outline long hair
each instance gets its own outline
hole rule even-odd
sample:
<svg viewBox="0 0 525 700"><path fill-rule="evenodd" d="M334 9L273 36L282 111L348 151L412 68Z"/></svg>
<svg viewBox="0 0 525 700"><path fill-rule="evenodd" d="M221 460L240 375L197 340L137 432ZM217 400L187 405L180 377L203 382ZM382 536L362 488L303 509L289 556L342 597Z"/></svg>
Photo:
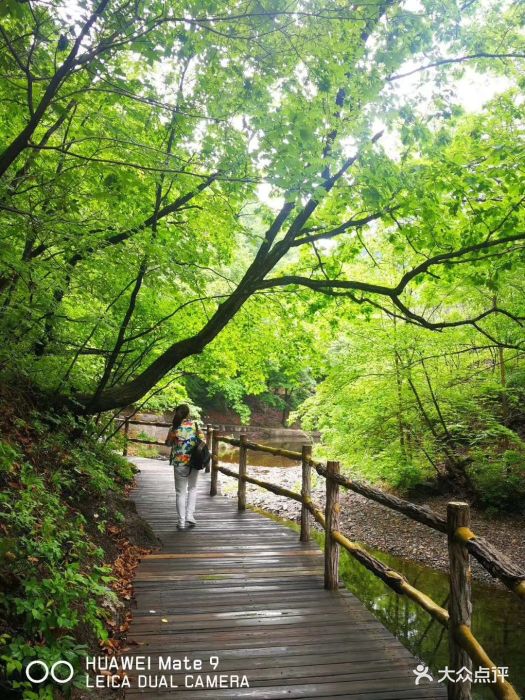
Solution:
<svg viewBox="0 0 525 700"><path fill-rule="evenodd" d="M182 423L188 416L190 412L190 407L186 404L181 404L175 408L172 427L174 429L178 428Z"/></svg>

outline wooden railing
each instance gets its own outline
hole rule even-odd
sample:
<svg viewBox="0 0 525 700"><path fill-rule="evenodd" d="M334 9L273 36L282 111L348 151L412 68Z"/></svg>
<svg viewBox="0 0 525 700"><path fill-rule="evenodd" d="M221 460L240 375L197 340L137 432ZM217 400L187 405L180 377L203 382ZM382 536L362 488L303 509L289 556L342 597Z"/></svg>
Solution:
<svg viewBox="0 0 525 700"><path fill-rule="evenodd" d="M447 507L447 518L442 517L427 507L417 505L340 474L339 462L329 461L325 464L312 460L311 445L303 445L301 453L250 441L244 433L237 439L223 435L211 425L206 426L206 441L212 455L211 465L210 496L218 495L218 472L238 480L238 510L246 510L246 483L252 484L301 503L300 542L309 542L312 516L325 532L324 586L332 591L339 587L339 546L343 547L355 559L399 595L405 595L422 608L449 632L450 663L452 670L467 669L472 670L472 661L481 667L490 669L495 682L489 685L498 700L520 700L512 685L498 673L498 668L471 632L471 614L472 608L469 555L473 556L490 574L505 584L521 601L525 601L525 573L483 538L475 535L470 528L470 508L466 502L450 502ZM339 530L339 491L341 486L377 502L437 531L447 535L448 543L450 578L450 590L448 611L439 605L426 594L410 584L404 576L386 565L368 552L359 544L351 541ZM247 475L247 450L262 452L300 462L302 467L302 482L301 493ZM162 446L166 443L129 436L129 426L134 425L169 428L170 423L135 420L121 417L119 429L123 430L125 438L123 454L127 455L129 442ZM219 446L220 442L239 448L239 471L235 472L219 464ZM326 495L324 512L313 502L311 496L311 478L312 468L326 480ZM471 700L470 681L448 683L448 700Z"/></svg>
<svg viewBox="0 0 525 700"><path fill-rule="evenodd" d="M311 459L311 445L304 445L301 453L251 442L242 434L239 439L222 435L209 425L206 438L212 452L210 495L215 496L218 491L218 474L222 473L238 480L238 510L246 510L246 483L253 484L276 494L301 503L300 541L308 542L310 538L310 525L312 516L325 532L324 565L324 586L332 591L339 587L339 547L346 549L350 555L398 594L407 596L449 631L450 666L452 670L468 669L472 672L472 663L490 671L495 682L489 685L499 700L519 700L519 696L509 682L498 672L498 668L471 632L472 599L469 554L473 556L495 577L499 579L523 601L525 601L525 573L481 537L477 537L470 528L470 508L466 502L448 502L446 519L426 507L419 506L359 482L350 479L341 474L339 462L329 461L325 465ZM351 541L339 530L339 491L341 486L358 493L440 532L447 535L450 573L450 590L448 611L439 605L426 594L413 586L403 575L382 563L359 544ZM257 451L300 461L302 466L302 484L301 493L247 475L247 450ZM311 476L312 468L326 480L326 496L324 512L311 500ZM239 473L219 464L219 446L220 442L239 448ZM471 683L467 680L463 682L448 682L448 700L471 700Z"/></svg>
<svg viewBox="0 0 525 700"><path fill-rule="evenodd" d="M163 422L155 422L135 420L127 417L118 417L114 419L117 424L117 431L122 430L124 437L123 452L123 456L127 456L128 450L129 442L142 443L140 444L165 446L165 443L156 441L142 439L130 436L129 431L130 425L141 425L153 427L158 427L169 428L172 424Z"/></svg>

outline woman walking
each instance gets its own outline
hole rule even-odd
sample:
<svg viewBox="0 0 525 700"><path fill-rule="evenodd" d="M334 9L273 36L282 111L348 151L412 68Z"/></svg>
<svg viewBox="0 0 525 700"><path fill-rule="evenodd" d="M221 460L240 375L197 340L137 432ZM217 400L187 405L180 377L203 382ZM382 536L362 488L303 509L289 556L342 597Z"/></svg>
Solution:
<svg viewBox="0 0 525 700"><path fill-rule="evenodd" d="M176 407L172 425L166 440L166 445L171 446L170 462L173 466L176 492L176 504L178 519L177 530L183 530L194 527L196 524L195 511L197 492L197 482L199 471L190 467L190 459L192 450L202 437L197 423L189 419L190 410L188 405L183 404Z"/></svg>

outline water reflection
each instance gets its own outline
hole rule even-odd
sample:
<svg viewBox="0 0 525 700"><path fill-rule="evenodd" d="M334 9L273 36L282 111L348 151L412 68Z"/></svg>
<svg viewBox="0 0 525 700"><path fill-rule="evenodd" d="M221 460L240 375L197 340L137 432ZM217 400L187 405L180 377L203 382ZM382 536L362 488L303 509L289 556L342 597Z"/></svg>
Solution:
<svg viewBox="0 0 525 700"><path fill-rule="evenodd" d="M410 651L423 660L434 672L448 666L448 633L441 625L409 599L397 595L343 551L341 555L342 575L345 584ZM474 582L473 589L473 615L472 628L475 635L497 666L509 666L509 679L519 694L525 693L525 607L509 592ZM427 567L370 549L381 560L405 575L410 583L429 595L445 608L448 602L448 575ZM473 684L473 699L483 700L495 697L490 689L480 684Z"/></svg>
<svg viewBox="0 0 525 700"><path fill-rule="evenodd" d="M271 455L266 453L248 450L247 457L249 467L250 466L279 467L279 468L286 467L298 466L300 462L278 456ZM239 449L224 443L219 443L219 460L228 464L238 464L239 456ZM263 444L293 451L300 452L305 441L287 441L280 439L271 440L265 437Z"/></svg>

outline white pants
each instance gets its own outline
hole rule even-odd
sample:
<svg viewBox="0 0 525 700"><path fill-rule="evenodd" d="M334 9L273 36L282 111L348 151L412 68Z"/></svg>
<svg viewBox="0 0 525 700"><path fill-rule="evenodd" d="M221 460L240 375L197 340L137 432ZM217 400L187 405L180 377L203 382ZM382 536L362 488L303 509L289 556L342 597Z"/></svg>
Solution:
<svg viewBox="0 0 525 700"><path fill-rule="evenodd" d="M187 466L182 464L174 464L174 473L176 496L176 504L179 526L185 526L186 522L195 522L194 515L197 493L197 482L199 471L195 469L191 469Z"/></svg>

